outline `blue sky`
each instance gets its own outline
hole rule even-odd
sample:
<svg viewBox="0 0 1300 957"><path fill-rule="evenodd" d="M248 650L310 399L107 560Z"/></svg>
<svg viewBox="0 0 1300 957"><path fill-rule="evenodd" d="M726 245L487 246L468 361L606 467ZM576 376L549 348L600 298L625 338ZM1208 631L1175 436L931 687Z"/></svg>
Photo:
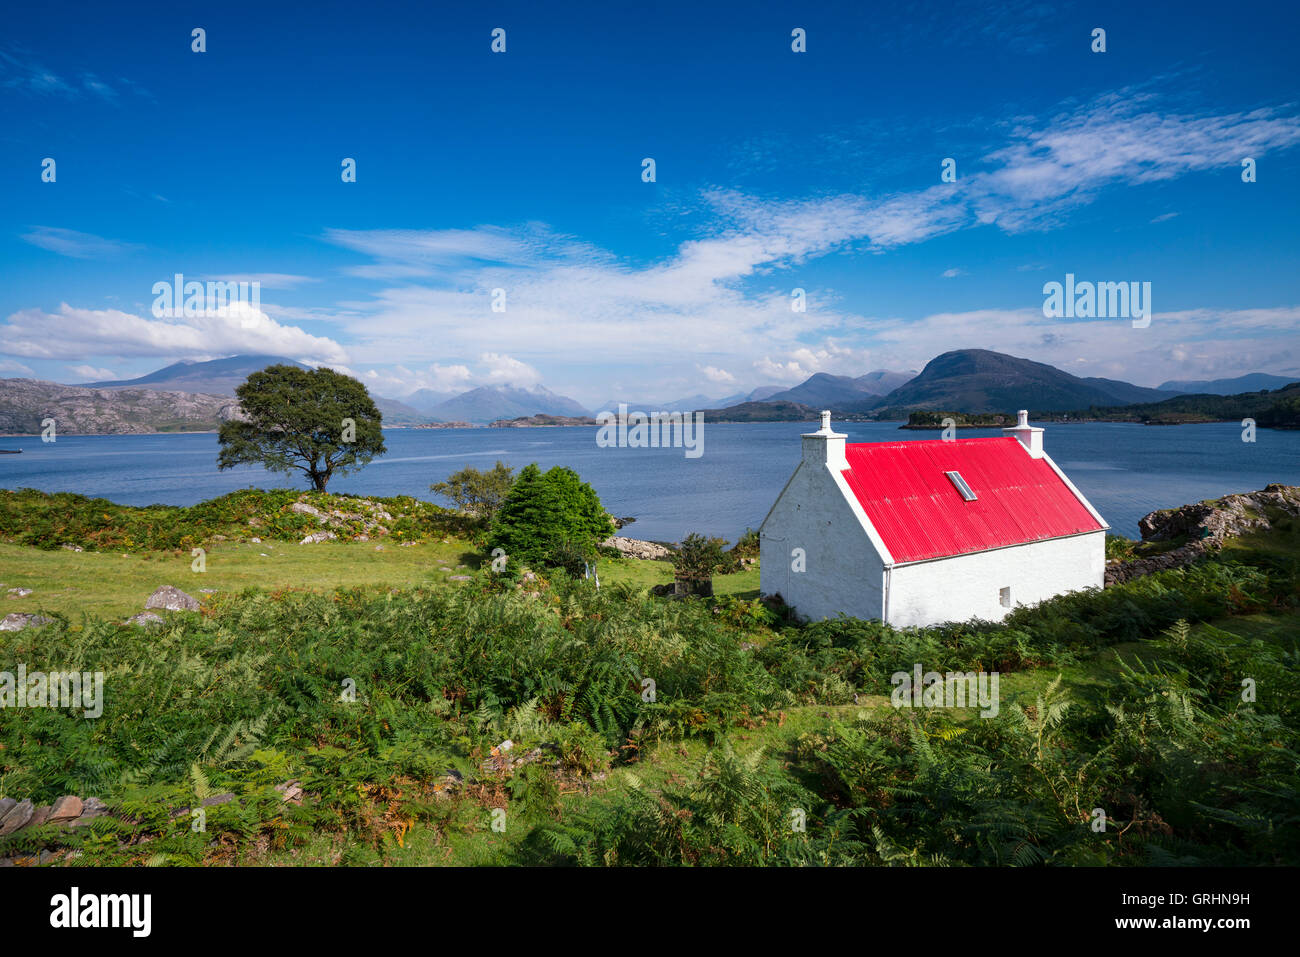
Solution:
<svg viewBox="0 0 1300 957"><path fill-rule="evenodd" d="M290 13L266 4L53 4L12 9L0 48L0 374L72 382L140 374L175 360L264 351L347 369L385 396L496 383L542 384L586 402L738 393L762 384L793 384L817 371L859 375L875 368L913 369L950 348L984 347L1142 384L1261 371L1300 375L1300 105L1299 14L1293 4L1049 4L824 5L739 3L401 5L321 2ZM1045 319L1042 286L1069 273L1094 281L1150 281L1155 315L1146 329L1122 319ZM155 318L152 285L179 272L188 279L261 278L260 313ZM356 158L357 183L341 182L342 158ZM957 160L957 182L939 181L944 157ZM206 29L207 53L191 52L192 28ZM1257 182L1242 183L1240 161L1255 158ZM506 29L506 53L489 50L494 27ZM791 51L793 28L807 30L807 53ZM807 312L791 312L793 288L807 290ZM1093 28L1106 29L1106 53L1091 52ZM656 183L642 182L642 158L656 159ZM43 158L56 159L56 182L41 182ZM506 312L491 311L492 289L506 289Z"/></svg>

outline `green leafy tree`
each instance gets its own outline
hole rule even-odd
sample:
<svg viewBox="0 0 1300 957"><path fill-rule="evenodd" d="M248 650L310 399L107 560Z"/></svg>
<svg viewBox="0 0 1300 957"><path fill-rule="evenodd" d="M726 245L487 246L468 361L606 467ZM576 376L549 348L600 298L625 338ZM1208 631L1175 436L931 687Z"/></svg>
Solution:
<svg viewBox="0 0 1300 957"><path fill-rule="evenodd" d="M585 552L612 533L614 526L594 490L570 469L557 466L543 473L534 462L521 470L497 515L488 540L489 548L502 548L511 560L526 563L551 565L561 563L561 555L570 556L575 550Z"/></svg>
<svg viewBox="0 0 1300 957"><path fill-rule="evenodd" d="M253 373L235 390L245 419L223 423L219 433L219 468L223 470L241 464L260 464L272 471L288 473L296 469L306 474L316 491L324 491L331 476L355 471L386 451L382 433L382 417L364 384L328 368L308 370L281 363Z"/></svg>
<svg viewBox="0 0 1300 957"><path fill-rule="evenodd" d="M454 502L459 509L475 516L488 519L493 518L500 509L514 482L514 470L506 463L498 460L491 470L485 471L470 467L464 468L448 477L446 481L430 484L430 490Z"/></svg>

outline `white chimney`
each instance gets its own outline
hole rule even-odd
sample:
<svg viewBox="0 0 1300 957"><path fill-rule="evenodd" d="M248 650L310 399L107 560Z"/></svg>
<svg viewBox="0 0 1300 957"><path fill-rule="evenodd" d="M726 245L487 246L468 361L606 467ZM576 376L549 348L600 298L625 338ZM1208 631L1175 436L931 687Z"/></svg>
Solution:
<svg viewBox="0 0 1300 957"><path fill-rule="evenodd" d="M1043 429L1039 427L1031 427L1028 422L1028 410L1019 410L1017 414L1017 423L1015 427L1002 429L1004 435L1009 435L1017 439L1025 448L1034 459L1041 459L1043 455Z"/></svg>
<svg viewBox="0 0 1300 957"><path fill-rule="evenodd" d="M845 444L847 436L833 431L830 422L831 414L828 410L821 413L821 427L818 432L802 434L802 456L804 461L819 465L825 465L837 470L847 469L848 465L845 455Z"/></svg>

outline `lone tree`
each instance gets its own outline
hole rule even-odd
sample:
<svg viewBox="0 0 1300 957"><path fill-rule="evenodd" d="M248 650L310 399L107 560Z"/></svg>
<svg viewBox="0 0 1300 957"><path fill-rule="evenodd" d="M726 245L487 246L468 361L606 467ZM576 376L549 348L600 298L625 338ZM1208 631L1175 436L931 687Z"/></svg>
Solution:
<svg viewBox="0 0 1300 957"><path fill-rule="evenodd" d="M308 370L280 363L251 374L236 390L244 418L223 423L219 433L219 470L247 463L261 464L270 471L289 473L296 468L310 478L316 491L324 491L331 476L357 470L386 451L381 428L382 417L363 383L327 368Z"/></svg>

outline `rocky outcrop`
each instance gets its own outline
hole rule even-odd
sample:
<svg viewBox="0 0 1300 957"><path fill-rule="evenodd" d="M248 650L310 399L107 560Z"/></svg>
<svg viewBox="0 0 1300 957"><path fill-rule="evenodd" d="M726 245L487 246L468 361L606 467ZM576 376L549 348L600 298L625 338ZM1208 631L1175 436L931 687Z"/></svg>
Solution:
<svg viewBox="0 0 1300 957"><path fill-rule="evenodd" d="M0 820L0 837L7 836L28 825L33 817L35 809L31 800L27 799L20 802L14 803Z"/></svg>
<svg viewBox="0 0 1300 957"><path fill-rule="evenodd" d="M48 623L50 619L36 614L26 613L11 613L0 619L0 632L9 631L19 631L31 627L38 627Z"/></svg>
<svg viewBox="0 0 1300 957"><path fill-rule="evenodd" d="M152 611L146 611L138 614L127 619L125 623L142 627L149 627L165 623L164 618Z"/></svg>
<svg viewBox="0 0 1300 957"><path fill-rule="evenodd" d="M199 601L181 590L169 585L159 587L148 599L145 605L145 609L157 609L169 611L197 611L200 607Z"/></svg>
<svg viewBox="0 0 1300 957"><path fill-rule="evenodd" d="M1116 561L1109 563L1106 572L1106 585L1116 584L1159 571L1186 566L1210 551L1215 550L1227 539L1251 532L1268 531L1279 518L1291 519L1300 518L1300 487L1274 483L1259 491L1225 496L1220 499L1151 512L1138 522L1143 542L1170 542L1186 539L1183 543L1165 552L1125 562Z"/></svg>
<svg viewBox="0 0 1300 957"><path fill-rule="evenodd" d="M345 539L368 541L371 536L381 537L388 535L390 531L388 525L394 521L394 517L383 505L367 499L346 499L351 512L338 508L325 510L301 499L290 506L290 512L314 518L321 526L341 532ZM323 530L304 537L299 544L311 544L339 538L336 532Z"/></svg>
<svg viewBox="0 0 1300 957"><path fill-rule="evenodd" d="M48 418L54 420L57 434L143 434L164 431L211 431L239 414L238 402L233 397L139 388L104 389L72 386L32 379L0 379L0 435L41 435L44 429L42 422Z"/></svg>
<svg viewBox="0 0 1300 957"><path fill-rule="evenodd" d="M672 550L662 545L652 542L614 536L602 541L600 546L614 548L624 557L647 560L659 560L671 558L673 554Z"/></svg>

